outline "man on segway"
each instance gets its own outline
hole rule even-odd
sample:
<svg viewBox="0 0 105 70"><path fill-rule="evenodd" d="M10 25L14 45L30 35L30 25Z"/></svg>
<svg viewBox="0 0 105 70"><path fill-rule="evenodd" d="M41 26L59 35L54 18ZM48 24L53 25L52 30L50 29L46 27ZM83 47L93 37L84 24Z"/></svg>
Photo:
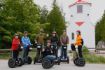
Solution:
<svg viewBox="0 0 105 70"><path fill-rule="evenodd" d="M69 57L67 55L67 46L69 42L69 39L67 35L66 30L64 30L63 33L60 38L61 46L62 46L61 49L61 58L60 56L62 63L63 61L69 63Z"/></svg>
<svg viewBox="0 0 105 70"><path fill-rule="evenodd" d="M51 39L50 37L52 47L51 45L51 47L54 55L57 57L58 49L58 41L59 41L56 31L53 31L52 34Z"/></svg>
<svg viewBox="0 0 105 70"><path fill-rule="evenodd" d="M56 56L54 54L53 56L53 51L51 47L51 41L49 40L48 39L46 47L43 49L42 56L43 54L42 59L43 57L42 62L42 66L44 69L48 69L54 66L55 60L56 60Z"/></svg>
<svg viewBox="0 0 105 70"><path fill-rule="evenodd" d="M23 49L23 59L24 63L26 63L31 64L32 60L31 57L28 56L30 48L31 48L31 44L32 45L28 36L28 32L26 31L25 30L24 35L21 40L22 41Z"/></svg>
<svg viewBox="0 0 105 70"><path fill-rule="evenodd" d="M37 63L41 63L42 61L41 62L42 56L42 50L44 46L45 40L45 36L42 29L41 29L39 34L38 34L36 38L37 46L36 44L37 51L36 55L34 59L34 64Z"/></svg>
<svg viewBox="0 0 105 70"><path fill-rule="evenodd" d="M42 51L43 57L42 55L43 58L47 56L48 55L52 55L53 53L51 46L51 41L49 40L47 40L47 44L45 48L44 47Z"/></svg>
<svg viewBox="0 0 105 70"><path fill-rule="evenodd" d="M71 44L71 48L73 53L73 58L74 64L78 65L79 66L84 66L85 64L85 60L83 59L82 48L83 44L83 40L81 36L81 32L79 30L75 33L77 33L76 42L73 44ZM76 48L77 46L78 52L77 54ZM80 64L80 62L81 62L81 63Z"/></svg>

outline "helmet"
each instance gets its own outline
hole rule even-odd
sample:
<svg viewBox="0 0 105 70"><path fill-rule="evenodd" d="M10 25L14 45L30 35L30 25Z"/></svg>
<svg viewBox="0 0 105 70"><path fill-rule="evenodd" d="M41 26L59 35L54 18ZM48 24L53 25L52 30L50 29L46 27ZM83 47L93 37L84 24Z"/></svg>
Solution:
<svg viewBox="0 0 105 70"><path fill-rule="evenodd" d="M78 32L80 35L81 33L81 31L79 30L75 31Z"/></svg>
<svg viewBox="0 0 105 70"><path fill-rule="evenodd" d="M52 34L56 34L56 31L53 31Z"/></svg>
<svg viewBox="0 0 105 70"><path fill-rule="evenodd" d="M28 31L24 31L24 34L28 33Z"/></svg>

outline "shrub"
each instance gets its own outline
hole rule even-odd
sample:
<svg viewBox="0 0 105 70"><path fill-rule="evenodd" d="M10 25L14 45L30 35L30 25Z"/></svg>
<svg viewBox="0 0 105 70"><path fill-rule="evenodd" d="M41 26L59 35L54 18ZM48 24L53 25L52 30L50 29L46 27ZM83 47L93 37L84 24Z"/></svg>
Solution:
<svg viewBox="0 0 105 70"><path fill-rule="evenodd" d="M33 42L35 40L36 36L36 34L31 34L30 36L30 40Z"/></svg>
<svg viewBox="0 0 105 70"><path fill-rule="evenodd" d="M91 63L101 63L105 64L105 57L96 55L97 54L85 54L84 57L86 61L86 62Z"/></svg>
<svg viewBox="0 0 105 70"><path fill-rule="evenodd" d="M6 48L10 48L12 40L13 39L9 36L3 36L2 41L3 41L2 45L2 49Z"/></svg>
<svg viewBox="0 0 105 70"><path fill-rule="evenodd" d="M1 27L0 28L0 34L3 35L7 35L11 36L11 32L10 32L5 29Z"/></svg>
<svg viewBox="0 0 105 70"><path fill-rule="evenodd" d="M83 53L89 53L89 51L87 47L85 46L83 46Z"/></svg>

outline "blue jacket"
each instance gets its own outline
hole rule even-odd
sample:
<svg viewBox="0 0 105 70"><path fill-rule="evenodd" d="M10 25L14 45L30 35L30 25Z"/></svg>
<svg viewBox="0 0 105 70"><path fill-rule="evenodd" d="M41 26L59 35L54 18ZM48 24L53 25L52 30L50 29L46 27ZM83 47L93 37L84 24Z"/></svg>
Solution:
<svg viewBox="0 0 105 70"><path fill-rule="evenodd" d="M23 36L21 40L24 48L27 48L30 44L31 46L31 43L29 37L25 37Z"/></svg>

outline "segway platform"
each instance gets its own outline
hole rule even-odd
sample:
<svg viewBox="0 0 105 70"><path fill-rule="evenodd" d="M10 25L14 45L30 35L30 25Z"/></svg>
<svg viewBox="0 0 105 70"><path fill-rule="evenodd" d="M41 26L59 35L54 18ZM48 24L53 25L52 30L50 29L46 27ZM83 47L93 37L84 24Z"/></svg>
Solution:
<svg viewBox="0 0 105 70"><path fill-rule="evenodd" d="M46 56L44 59L43 57L42 63L42 67L45 69L49 69L53 67L55 63L58 63L60 66L60 62L57 58L56 60L56 56L52 55L50 55Z"/></svg>
<svg viewBox="0 0 105 70"><path fill-rule="evenodd" d="M76 58L74 61L74 64L77 66L85 66L86 63L84 58L78 58L80 57Z"/></svg>
<svg viewBox="0 0 105 70"><path fill-rule="evenodd" d="M22 66L23 62L21 58L18 58L18 60L16 60L12 58L11 57L8 61L8 65L10 68L14 68L18 66Z"/></svg>

